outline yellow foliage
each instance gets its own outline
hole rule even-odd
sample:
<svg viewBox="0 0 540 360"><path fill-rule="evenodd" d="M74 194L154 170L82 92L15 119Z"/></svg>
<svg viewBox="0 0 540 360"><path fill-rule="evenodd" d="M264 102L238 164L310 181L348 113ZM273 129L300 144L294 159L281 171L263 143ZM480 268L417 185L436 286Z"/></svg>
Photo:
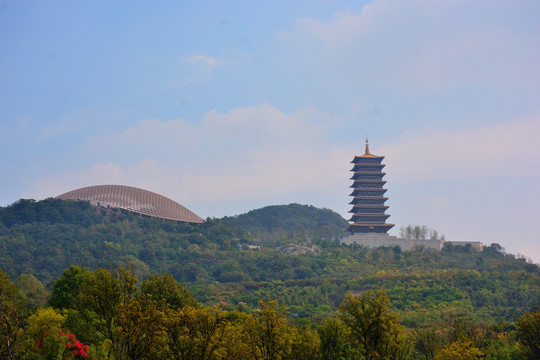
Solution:
<svg viewBox="0 0 540 360"><path fill-rule="evenodd" d="M60 330L62 327L66 319L66 316L61 314L60 312L52 308L47 308L45 309L40 309L28 319L28 323L27 334L34 338L43 338L45 334L51 334L55 330Z"/></svg>
<svg viewBox="0 0 540 360"><path fill-rule="evenodd" d="M478 348L473 346L472 341L468 341L464 342L455 342L448 345L441 349L435 356L434 360L481 360L485 358L485 354Z"/></svg>

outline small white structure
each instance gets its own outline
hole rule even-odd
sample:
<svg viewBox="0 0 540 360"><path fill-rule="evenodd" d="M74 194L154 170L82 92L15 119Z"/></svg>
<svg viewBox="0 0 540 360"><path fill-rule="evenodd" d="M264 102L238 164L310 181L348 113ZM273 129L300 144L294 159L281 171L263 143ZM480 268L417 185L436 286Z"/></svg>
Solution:
<svg viewBox="0 0 540 360"><path fill-rule="evenodd" d="M361 234L357 233L341 239L341 243L346 245L357 244L368 248L391 247L399 246L404 251L408 251L412 250L416 247L422 247L428 249L434 249L438 251L442 250L445 244L464 247L470 246L472 252L482 252L484 247L481 242L449 241L445 241L441 239L433 240L409 240L400 238L386 234L374 233L367 233Z"/></svg>

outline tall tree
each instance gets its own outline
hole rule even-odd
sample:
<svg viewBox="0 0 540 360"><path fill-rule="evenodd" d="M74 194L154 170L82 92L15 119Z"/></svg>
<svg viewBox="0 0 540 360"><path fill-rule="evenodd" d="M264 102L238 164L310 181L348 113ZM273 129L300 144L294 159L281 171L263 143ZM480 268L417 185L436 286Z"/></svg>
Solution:
<svg viewBox="0 0 540 360"><path fill-rule="evenodd" d="M307 359L316 360L320 358L319 355L320 339L318 333L306 326L300 329L294 328L291 329L291 342L290 353L287 354L286 359L289 360L303 360Z"/></svg>
<svg viewBox="0 0 540 360"><path fill-rule="evenodd" d="M443 345L443 341L442 336L435 332L435 330L431 328L425 329L419 329L415 331L414 336L415 340L415 344L414 349L416 354L420 356L420 359L427 360L433 360L437 352Z"/></svg>
<svg viewBox="0 0 540 360"><path fill-rule="evenodd" d="M29 304L35 307L39 306L39 305L43 306L46 302L48 294L45 288L42 283L31 274L21 274L18 278L14 283L20 293L28 300Z"/></svg>
<svg viewBox="0 0 540 360"><path fill-rule="evenodd" d="M281 359L290 352L291 339L286 317L282 310L277 308L277 301L260 301L261 309L251 314L246 320L245 325L245 329L248 345L251 350L252 358L260 360L274 360Z"/></svg>
<svg viewBox="0 0 540 360"><path fill-rule="evenodd" d="M184 308L171 310L167 313L166 326L166 337L168 357L175 360L207 360L216 358L217 351L227 352L225 348L225 343L230 340L227 334L229 327L224 313L218 308L213 308L185 306Z"/></svg>
<svg viewBox="0 0 540 360"><path fill-rule="evenodd" d="M119 307L115 322L116 328L116 341L113 345L113 349L118 359L126 359L134 360L157 357L156 353L162 348L161 340L164 333L165 326L165 301L155 301L150 295L141 294L129 300L127 303L121 303Z"/></svg>
<svg viewBox="0 0 540 360"><path fill-rule="evenodd" d="M110 340L114 343L115 337L115 326L114 322L116 318L120 304L123 298L123 293L121 284L117 277L107 269L98 269L89 273L85 280L81 285L81 290L79 295L81 314L86 317L96 330L104 337Z"/></svg>
<svg viewBox="0 0 540 360"><path fill-rule="evenodd" d="M521 343L528 347L532 356L531 359L540 359L540 308L536 308L534 312L528 312L519 318L517 322L517 335L520 343Z"/></svg>
<svg viewBox="0 0 540 360"><path fill-rule="evenodd" d="M319 333L320 343L320 357L324 360L338 360L346 358L348 353L350 352L350 344L346 342L346 329L345 325L340 319L330 318L324 320L320 326L317 329Z"/></svg>
<svg viewBox="0 0 540 360"><path fill-rule="evenodd" d="M180 309L187 305L194 306L198 306L197 302L190 291L183 285L179 283L169 274L165 274L163 275L153 275L149 276L142 282L141 291L143 293L151 295L157 300L163 299L172 309Z"/></svg>
<svg viewBox="0 0 540 360"><path fill-rule="evenodd" d="M76 308L76 304L78 297L79 289L85 278L90 273L87 269L76 265L72 265L67 269L65 270L61 276L57 278L53 285L53 289L48 304L57 309L69 309Z"/></svg>
<svg viewBox="0 0 540 360"><path fill-rule="evenodd" d="M18 294L16 287L10 280L9 276L0 270L0 358L13 360L16 356L24 334L24 329L25 307Z"/></svg>
<svg viewBox="0 0 540 360"><path fill-rule="evenodd" d="M400 335L401 329L398 315L389 309L390 302L386 294L382 291L374 291L370 290L356 297L350 295L346 296L345 300L339 307L341 320L350 328L351 342L357 346L361 352L365 360L382 359L386 359L397 355L402 345Z"/></svg>

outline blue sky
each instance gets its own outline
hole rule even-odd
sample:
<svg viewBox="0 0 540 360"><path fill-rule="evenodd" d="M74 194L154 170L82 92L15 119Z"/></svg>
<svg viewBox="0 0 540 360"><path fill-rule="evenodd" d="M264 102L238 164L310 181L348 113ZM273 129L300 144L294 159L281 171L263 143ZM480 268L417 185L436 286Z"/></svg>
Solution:
<svg viewBox="0 0 540 360"><path fill-rule="evenodd" d="M267 205L297 202L332 209L348 217L350 162L354 155L363 153L365 136L369 136L372 152L386 157L390 221L396 225L425 224L446 235L447 240L497 242L513 253L520 253L540 263L540 240L538 235L540 162L540 3L536 1L437 1L418 0L316 1L194 1L128 2L0 1L0 207L22 198L42 199L88 185L125 184L154 191L181 203L204 218L238 214Z"/></svg>

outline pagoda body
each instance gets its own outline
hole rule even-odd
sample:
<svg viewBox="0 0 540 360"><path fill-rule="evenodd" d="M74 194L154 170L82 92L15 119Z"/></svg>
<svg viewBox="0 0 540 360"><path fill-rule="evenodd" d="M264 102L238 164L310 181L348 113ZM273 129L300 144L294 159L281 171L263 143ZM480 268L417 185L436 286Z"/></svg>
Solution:
<svg viewBox="0 0 540 360"><path fill-rule="evenodd" d="M370 153L368 141L366 141L365 153L360 156L356 156L351 163L353 163L352 176L353 183L350 187L354 190L350 194L353 198L350 204L354 206L349 212L353 214L350 220L350 224L347 230L353 234L365 234L372 233L385 234L395 225L386 223L387 218L390 216L385 213L388 208L385 203L388 198L383 196L387 190L384 188L385 182L383 178L385 174L382 170L385 166L382 162L385 156L377 156Z"/></svg>

